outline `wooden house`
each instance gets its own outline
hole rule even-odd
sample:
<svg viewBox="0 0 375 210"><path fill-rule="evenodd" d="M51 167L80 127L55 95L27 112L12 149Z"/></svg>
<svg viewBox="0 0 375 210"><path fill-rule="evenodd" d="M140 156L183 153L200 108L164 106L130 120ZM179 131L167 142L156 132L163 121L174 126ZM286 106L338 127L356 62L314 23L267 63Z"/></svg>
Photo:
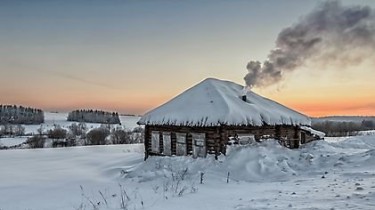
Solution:
<svg viewBox="0 0 375 210"><path fill-rule="evenodd" d="M216 157L221 154L226 154L226 148L229 143L238 143L245 139L259 141L265 138L273 138L279 141L283 145L290 148L298 148L300 144L316 139L306 128L309 128L311 123L310 118L271 100L258 95L251 91L245 91L244 87L238 84L232 82L209 78L192 87L164 104L147 113L139 120L138 124L145 125L145 160L150 155L163 155L168 156L175 155L179 156L190 155L197 157L204 157L208 154L215 154Z"/></svg>

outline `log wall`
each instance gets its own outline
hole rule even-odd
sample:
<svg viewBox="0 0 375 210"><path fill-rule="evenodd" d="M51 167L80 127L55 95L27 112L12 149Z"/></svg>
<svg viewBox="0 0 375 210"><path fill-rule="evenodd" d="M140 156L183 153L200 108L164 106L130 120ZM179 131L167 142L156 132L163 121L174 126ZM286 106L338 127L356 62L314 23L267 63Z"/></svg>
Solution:
<svg viewBox="0 0 375 210"><path fill-rule="evenodd" d="M255 139L258 141L265 138L273 138L278 140L283 145L290 148L296 148L300 145L301 133L300 129L296 126L288 126L284 125L270 126L267 125L259 127L249 126L225 126L225 125L214 127L198 127L176 126L157 126L145 125L145 159L147 159L149 155L163 155L163 132L167 132L171 133L171 151L172 155L176 155L176 133L186 133L186 144L187 154L190 155L193 153L193 142L191 133L204 133L206 142L206 154L215 154L216 157L222 154L226 155L226 146L230 137L243 134L244 135L249 134L254 135ZM151 147L151 133L156 131L160 133L159 141L160 147L160 152L158 153L152 152Z"/></svg>

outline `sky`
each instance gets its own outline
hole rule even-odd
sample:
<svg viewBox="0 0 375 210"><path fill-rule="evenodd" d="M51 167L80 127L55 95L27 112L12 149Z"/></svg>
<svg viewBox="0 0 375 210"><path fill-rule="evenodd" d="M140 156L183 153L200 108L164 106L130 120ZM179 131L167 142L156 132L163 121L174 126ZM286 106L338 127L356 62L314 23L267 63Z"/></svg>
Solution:
<svg viewBox="0 0 375 210"><path fill-rule="evenodd" d="M244 77L247 73L246 65L251 60L265 60L270 51L274 48L278 33L283 29L295 23L304 15L310 12L321 1L305 0L248 0L229 1L219 0L190 1L170 0L86 0L78 1L36 0L32 1L0 0L0 104L15 104L35 107L50 111L68 111L79 108L101 109L123 113L142 114L166 102L177 95L208 77L230 80L245 85ZM255 92L311 116L340 115L375 115L375 61L369 61L338 70L336 65L328 63L324 66L307 65L289 74L279 83L266 87L251 89ZM341 1L345 5L367 5L375 9L375 1L369 0Z"/></svg>

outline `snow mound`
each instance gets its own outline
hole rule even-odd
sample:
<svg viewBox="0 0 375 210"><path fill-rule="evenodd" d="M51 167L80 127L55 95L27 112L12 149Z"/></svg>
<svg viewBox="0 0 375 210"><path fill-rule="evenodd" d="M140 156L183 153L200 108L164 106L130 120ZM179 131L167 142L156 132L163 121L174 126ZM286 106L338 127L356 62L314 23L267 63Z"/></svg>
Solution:
<svg viewBox="0 0 375 210"><path fill-rule="evenodd" d="M229 125L247 125L260 126L264 124L273 125L279 124L290 125L310 125L311 121L309 117L297 112L269 99L263 97L251 91L246 91L246 102L242 100L244 86L232 82L209 78L182 93L163 105L147 113L137 122L142 125L168 125L201 126L215 126L224 124Z"/></svg>
<svg viewBox="0 0 375 210"><path fill-rule="evenodd" d="M308 154L304 157L296 151L290 150L281 146L274 140L270 140L260 144L256 144L245 147L238 147L232 148L228 156L223 160L223 164L221 164L220 170L229 172L232 174L232 178L238 180L250 181L273 180L282 180L286 179L290 176L295 175L297 167L293 161L302 158L309 162Z"/></svg>
<svg viewBox="0 0 375 210"><path fill-rule="evenodd" d="M326 173L353 167L353 164L371 168L375 161L375 141L374 137L366 136L358 136L338 142L316 141L304 145L299 149L292 150L281 146L275 140L271 139L260 143L256 143L246 146L231 146L228 150L227 156L220 156L218 161L211 156L205 159L203 158L194 159L190 157L151 157L137 168L129 172L127 177L132 178L136 178L141 182L145 182L162 178L171 177L186 170L186 179L190 179L199 180L199 176L202 172L208 177L225 181L229 173L230 179L236 181L256 182L271 181L287 181L294 177L303 175L320 177Z"/></svg>
<svg viewBox="0 0 375 210"><path fill-rule="evenodd" d="M162 179L171 177L185 171L185 175L191 177L198 175L202 172L206 170L207 168L212 167L218 163L213 157L203 158L194 159L190 157L168 157L170 156L162 157L158 157L154 156L149 158L142 164L138 167L130 171L128 171L126 177L129 178L134 178L141 182L156 180L162 178Z"/></svg>
<svg viewBox="0 0 375 210"><path fill-rule="evenodd" d="M208 156L206 159L202 158L194 159L190 157L151 157L137 168L127 174L127 178L136 178L141 182L153 180L160 178L169 177L182 171L186 170L186 176L196 180L202 172L214 178L218 178L223 180L227 178L229 172L230 180L251 182L260 181L283 181L288 179L301 173L306 173L309 168L321 170L320 167L323 164L318 160L315 164L315 156L309 152L312 149L291 150L281 146L274 140L268 140L261 143L257 143L247 146L233 146L230 148L227 156L220 156L219 161L215 160L213 156Z"/></svg>

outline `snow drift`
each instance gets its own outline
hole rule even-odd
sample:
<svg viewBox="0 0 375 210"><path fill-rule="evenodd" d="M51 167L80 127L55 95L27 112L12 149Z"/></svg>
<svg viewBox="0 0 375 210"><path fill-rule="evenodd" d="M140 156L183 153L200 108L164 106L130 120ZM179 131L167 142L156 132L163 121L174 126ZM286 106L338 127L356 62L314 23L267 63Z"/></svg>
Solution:
<svg viewBox="0 0 375 210"><path fill-rule="evenodd" d="M223 180L227 177L229 171L231 180L252 182L267 181L286 181L301 175L311 175L320 176L336 170L341 170L345 167L351 167L353 163L371 167L375 162L375 141L373 136L359 136L346 139L339 142L335 142L317 141L309 143L296 150L291 150L280 145L273 139L247 146L231 146L227 156L220 156L220 161L215 161L213 157L194 159L190 157L151 157L143 164L128 174L128 177L135 178L142 182L167 177L172 174L187 169L188 177L198 180L199 174L204 173L216 179L218 178ZM356 152L351 154L351 150Z"/></svg>

